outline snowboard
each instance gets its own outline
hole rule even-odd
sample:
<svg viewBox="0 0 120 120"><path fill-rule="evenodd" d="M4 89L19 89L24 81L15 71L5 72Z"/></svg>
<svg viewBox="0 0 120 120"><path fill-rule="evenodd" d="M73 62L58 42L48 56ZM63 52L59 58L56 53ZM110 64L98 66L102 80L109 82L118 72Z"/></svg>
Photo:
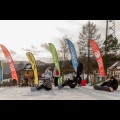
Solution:
<svg viewBox="0 0 120 120"><path fill-rule="evenodd" d="M34 92L35 91L39 91L35 88L37 87L31 87L31 91Z"/></svg>
<svg viewBox="0 0 120 120"><path fill-rule="evenodd" d="M94 86L95 91L96 90L99 90L111 92L109 87L96 86Z"/></svg>
<svg viewBox="0 0 120 120"><path fill-rule="evenodd" d="M65 81L62 85L62 87L67 86L68 86L72 89L76 87L77 85L77 81L70 80L72 81L67 82L69 81Z"/></svg>

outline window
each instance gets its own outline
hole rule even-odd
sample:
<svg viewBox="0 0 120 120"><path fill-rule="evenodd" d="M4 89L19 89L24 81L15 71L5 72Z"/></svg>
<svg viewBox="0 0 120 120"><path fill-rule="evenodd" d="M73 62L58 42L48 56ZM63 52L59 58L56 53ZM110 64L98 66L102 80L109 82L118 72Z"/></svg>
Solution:
<svg viewBox="0 0 120 120"><path fill-rule="evenodd" d="M115 74L116 78L120 78L120 70L115 72L117 73Z"/></svg>

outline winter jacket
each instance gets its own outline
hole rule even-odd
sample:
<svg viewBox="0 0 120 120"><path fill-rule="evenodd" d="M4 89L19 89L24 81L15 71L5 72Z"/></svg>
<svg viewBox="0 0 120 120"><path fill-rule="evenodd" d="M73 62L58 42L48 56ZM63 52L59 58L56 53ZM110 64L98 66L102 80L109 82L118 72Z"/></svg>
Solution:
<svg viewBox="0 0 120 120"><path fill-rule="evenodd" d="M45 80L43 81L43 85L47 87L48 88L52 88L51 79L52 81L52 73L48 68L45 72Z"/></svg>
<svg viewBox="0 0 120 120"><path fill-rule="evenodd" d="M45 79L51 79L52 77L52 70L51 72L48 68L45 72Z"/></svg>
<svg viewBox="0 0 120 120"><path fill-rule="evenodd" d="M53 77L60 77L60 73L57 69L54 69L53 73ZM59 74L57 74L57 70L59 73Z"/></svg>
<svg viewBox="0 0 120 120"><path fill-rule="evenodd" d="M83 71L83 64L81 63L79 63L77 69L77 75L81 75Z"/></svg>
<svg viewBox="0 0 120 120"><path fill-rule="evenodd" d="M102 84L100 85L103 86L111 87L115 90L117 90L118 86L118 82L114 77L114 79L107 82L105 82Z"/></svg>

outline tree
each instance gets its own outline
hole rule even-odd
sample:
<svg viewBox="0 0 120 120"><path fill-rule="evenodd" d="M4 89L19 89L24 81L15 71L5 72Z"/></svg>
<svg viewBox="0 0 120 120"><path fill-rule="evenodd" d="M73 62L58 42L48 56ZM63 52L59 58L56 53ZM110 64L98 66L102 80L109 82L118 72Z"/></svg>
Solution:
<svg viewBox="0 0 120 120"><path fill-rule="evenodd" d="M18 65L18 74L19 82L20 82L22 74L24 74L22 72L24 68L24 62L20 62Z"/></svg>
<svg viewBox="0 0 120 120"><path fill-rule="evenodd" d="M87 55L88 53L88 44L89 44L88 40L92 39L95 40L95 41L101 49L102 43L101 39L100 41L101 35L102 34L98 34L98 30L99 30L96 25L96 24L90 22L90 20L87 24L83 25L82 32L80 34L79 39L77 43L79 48L80 56L81 58L83 54L84 55Z"/></svg>
<svg viewBox="0 0 120 120"><path fill-rule="evenodd" d="M98 34L98 30L99 30L96 25L96 24L90 22L90 20L87 24L83 25L82 32L80 33L79 40L77 43L79 48L79 55L80 55L79 57L81 58L86 56L88 57L87 62L88 63L87 66L87 83L89 82L89 78L90 68L92 68L92 66L90 65L90 61L91 59L89 58L93 56L93 52L92 54L91 51L89 41L91 39L95 40L95 42L99 45L100 49L102 45L102 41L100 40L101 36L101 34ZM85 62L83 61L82 60L83 64L85 64L87 63L83 63Z"/></svg>
<svg viewBox="0 0 120 120"><path fill-rule="evenodd" d="M60 41L60 48L62 48L58 51L58 55L62 58L64 68L66 66L68 62L69 52L68 46L66 42L67 36L66 34Z"/></svg>
<svg viewBox="0 0 120 120"><path fill-rule="evenodd" d="M120 48L120 44L118 43L118 39L115 37L114 39L113 35L110 35L106 38L108 39L104 41L105 48L106 52L106 54L108 54L112 53L117 54L117 52Z"/></svg>
<svg viewBox="0 0 120 120"><path fill-rule="evenodd" d="M120 44L118 43L118 39L115 37L114 39L113 35L109 35L105 41L104 42L104 48L105 52L103 57L105 66L106 73L107 71L107 70L112 64L118 60L119 60L118 56L119 56L117 53L117 52L120 48Z"/></svg>

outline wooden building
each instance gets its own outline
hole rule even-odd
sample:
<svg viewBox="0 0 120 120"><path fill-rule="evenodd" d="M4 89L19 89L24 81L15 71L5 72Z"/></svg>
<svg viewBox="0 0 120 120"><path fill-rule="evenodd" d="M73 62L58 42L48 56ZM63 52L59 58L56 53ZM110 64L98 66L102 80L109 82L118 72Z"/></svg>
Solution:
<svg viewBox="0 0 120 120"><path fill-rule="evenodd" d="M28 80L28 77L32 79L34 78L34 72L33 72L31 64L26 64L25 68L24 69L24 78L27 78Z"/></svg>
<svg viewBox="0 0 120 120"><path fill-rule="evenodd" d="M34 76L34 72L33 72L31 64L26 64L26 67L25 65L23 73L24 79L24 84L27 85L31 85L29 86L33 85Z"/></svg>
<svg viewBox="0 0 120 120"><path fill-rule="evenodd" d="M111 77L112 75L116 77L115 78L119 81L120 81L120 61L117 61L117 62L113 64L109 69L108 67L107 74L109 74Z"/></svg>

